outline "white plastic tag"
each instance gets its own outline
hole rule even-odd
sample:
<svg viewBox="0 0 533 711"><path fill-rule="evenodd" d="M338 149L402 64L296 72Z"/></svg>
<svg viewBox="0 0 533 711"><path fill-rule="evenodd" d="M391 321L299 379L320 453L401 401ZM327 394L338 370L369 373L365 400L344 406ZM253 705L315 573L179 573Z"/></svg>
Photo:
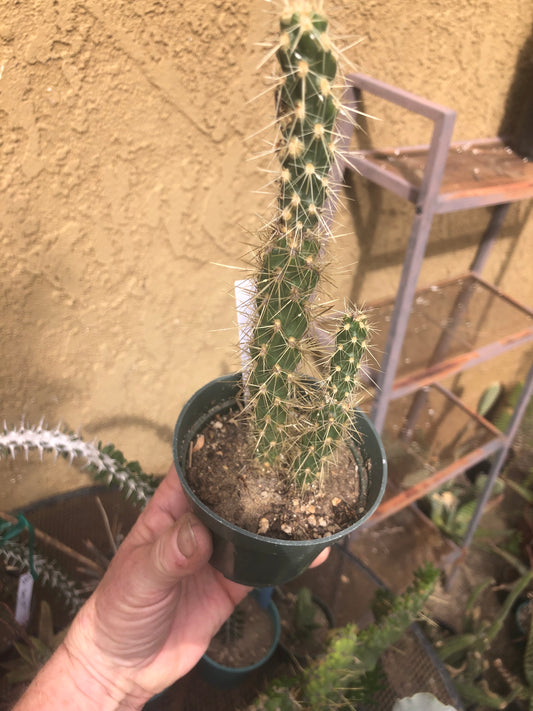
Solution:
<svg viewBox="0 0 533 711"><path fill-rule="evenodd" d="M16 622L22 626L26 626L28 624L30 617L32 596L34 580L30 572L26 572L20 576L18 584L15 616Z"/></svg>

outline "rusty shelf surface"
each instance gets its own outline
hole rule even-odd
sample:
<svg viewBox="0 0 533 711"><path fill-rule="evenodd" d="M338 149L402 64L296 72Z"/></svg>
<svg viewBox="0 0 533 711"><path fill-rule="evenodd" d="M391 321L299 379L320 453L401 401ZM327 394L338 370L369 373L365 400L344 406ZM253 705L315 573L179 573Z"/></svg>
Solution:
<svg viewBox="0 0 533 711"><path fill-rule="evenodd" d="M468 274L418 290L412 305L408 328L391 393L391 400L404 396L420 388L467 369L510 350L533 341L533 311L515 301L476 275ZM391 299L368 307L370 323L387 324L392 317L395 301ZM373 336L373 352L377 359L385 346L386 328Z"/></svg>
<svg viewBox="0 0 533 711"><path fill-rule="evenodd" d="M499 138L492 138L451 144L448 154L435 208L436 215L453 211L526 199L533 197L533 162L519 156ZM383 150L350 151L345 161L363 176L391 190L401 197L414 203L418 201L429 152L427 145Z"/></svg>
<svg viewBox="0 0 533 711"><path fill-rule="evenodd" d="M413 396L406 396L391 403L382 435L388 461L389 479L384 499L380 506L367 525L373 526L439 488L458 474L486 459L504 446L506 440L505 435L495 428L492 424L470 409L448 390L438 383L426 388L424 404L408 438L403 432L403 425L407 421L414 400Z"/></svg>

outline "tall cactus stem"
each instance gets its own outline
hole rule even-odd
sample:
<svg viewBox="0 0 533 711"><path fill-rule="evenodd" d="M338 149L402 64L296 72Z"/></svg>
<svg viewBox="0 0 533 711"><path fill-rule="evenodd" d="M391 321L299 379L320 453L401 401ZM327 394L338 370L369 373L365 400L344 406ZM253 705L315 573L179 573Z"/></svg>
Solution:
<svg viewBox="0 0 533 711"><path fill-rule="evenodd" d="M366 338L362 322L349 316L343 320L325 389L320 386L314 391L305 386L304 367L313 342L310 335L313 302L324 267L324 247L329 235L323 213L329 193L328 176L336 157L335 125L340 105L333 90L338 65L328 34L328 23L319 2L287 2L280 20L280 40L276 55L282 73L276 93L278 139L276 144L280 164L279 189L276 214L265 230L261 247L257 252L254 291L255 317L249 347L251 365L245 381L256 444L256 456L265 464L277 467L295 462L302 484L315 477L321 472L323 460L346 433L350 419L346 394L352 387ZM348 348L349 357L340 353L355 336L359 345ZM308 422L300 414L314 411Z"/></svg>

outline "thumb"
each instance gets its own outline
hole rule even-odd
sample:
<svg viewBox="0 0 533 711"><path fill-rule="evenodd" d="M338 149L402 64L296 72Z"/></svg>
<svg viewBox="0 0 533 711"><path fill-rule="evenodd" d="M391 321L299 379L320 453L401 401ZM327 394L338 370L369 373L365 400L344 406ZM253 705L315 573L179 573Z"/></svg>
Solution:
<svg viewBox="0 0 533 711"><path fill-rule="evenodd" d="M211 536L207 529L193 513L184 513L173 526L168 529L153 543L150 553L150 560L154 582L171 585L181 578L190 575L207 563L211 555L212 549Z"/></svg>

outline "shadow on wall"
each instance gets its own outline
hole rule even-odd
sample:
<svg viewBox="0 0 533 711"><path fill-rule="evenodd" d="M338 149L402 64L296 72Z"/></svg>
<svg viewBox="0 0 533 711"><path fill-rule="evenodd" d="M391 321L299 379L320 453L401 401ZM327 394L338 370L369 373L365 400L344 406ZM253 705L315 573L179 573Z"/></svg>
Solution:
<svg viewBox="0 0 533 711"><path fill-rule="evenodd" d="M166 425L159 424L145 417L133 415L117 415L117 416L105 418L93 421L83 427L84 432L88 435L100 435L102 431L118 428L128 428L133 427L152 431L160 441L167 445L171 446L173 435L173 430Z"/></svg>
<svg viewBox="0 0 533 711"><path fill-rule="evenodd" d="M375 300L374 294L365 293L364 282L370 273L393 268L399 271L404 261L412 216L413 206L373 183L358 176L352 170L345 173L344 196L358 243L359 255L350 290L350 299L354 302ZM426 252L426 258L442 257L440 274L430 276L431 282L443 279L449 271L448 266L453 261L453 273L466 272L470 267L470 261L487 224L486 208L435 216L431 235ZM497 135L505 138L517 153L533 160L533 29L518 55L513 78L503 108L503 115ZM508 245L497 274L491 279L496 286L500 285L508 268L520 234L531 213L531 205L525 212L513 205L498 236L507 240ZM357 147L361 150L370 150L384 147L373 145L371 128L365 117L364 95L358 118ZM384 275L384 292L377 295L377 299L393 296L396 286L390 279L390 275Z"/></svg>
<svg viewBox="0 0 533 711"><path fill-rule="evenodd" d="M507 97L498 135L506 139L511 147L520 155L533 159L533 26L528 38L519 53L512 82Z"/></svg>

